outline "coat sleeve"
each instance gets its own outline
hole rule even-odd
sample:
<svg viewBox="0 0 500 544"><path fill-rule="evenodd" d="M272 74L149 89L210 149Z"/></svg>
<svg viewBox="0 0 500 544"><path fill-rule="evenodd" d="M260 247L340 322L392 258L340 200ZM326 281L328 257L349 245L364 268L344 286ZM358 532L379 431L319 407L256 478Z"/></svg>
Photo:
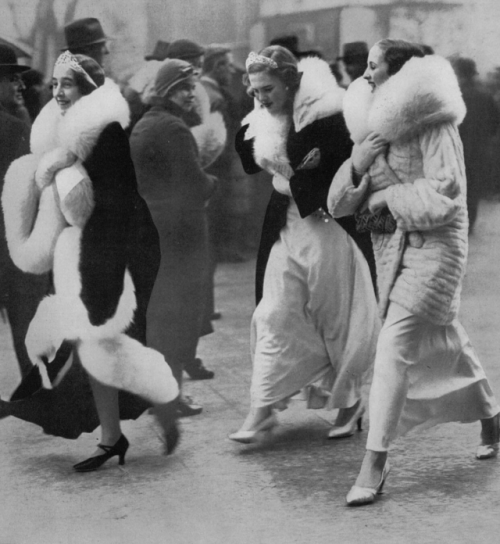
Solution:
<svg viewBox="0 0 500 544"><path fill-rule="evenodd" d="M82 233L80 253L81 298L88 312L90 323L95 326L102 325L115 314L123 290L125 273L128 257L127 245L136 192L135 174L130 155L128 140L124 131L118 123L112 123L102 131L90 157L84 163L92 183L95 202L94 210Z"/></svg>
<svg viewBox="0 0 500 544"><path fill-rule="evenodd" d="M412 183L402 183L393 185L387 188L387 200L388 206L400 226L407 231L422 230L431 230L447 224L453 220L463 205L463 198L458 198L465 195L465 169L463 163L463 152L457 127L449 122L431 128L420 136L420 145L423 161L423 177L417 179Z"/></svg>
<svg viewBox="0 0 500 544"><path fill-rule="evenodd" d="M249 125L245 125L236 133L235 144L235 148L240 158L243 168L246 173L251 175L260 172L262 169L255 161L253 153L253 139L245 140L245 135Z"/></svg>
<svg viewBox="0 0 500 544"><path fill-rule="evenodd" d="M327 209L327 197L332 180L337 171L350 155L352 147L352 143L344 121L342 115L338 114L329 118L317 121L311 125L311 149L318 148L320 153L319 163L316 167L308 169L300 169L294 168L295 173L290 180L290 188L301 216L306 217L320 208ZM301 156L300 161L305 158Z"/></svg>
<svg viewBox="0 0 500 544"><path fill-rule="evenodd" d="M185 124L178 123L170 126L169 130L165 132L163 138L159 139L160 145L166 146L164 156L169 158L170 162L172 178L172 184L181 188L185 188L187 195L196 198L197 195L201 195L203 200L207 200L212 194L215 188L213 179L207 174L203 170L196 141L193 135L189 129ZM185 187L188 180L189 186Z"/></svg>
<svg viewBox="0 0 500 544"><path fill-rule="evenodd" d="M368 191L370 178L368 174L364 175L360 183L356 185L353 173L352 161L349 157L342 165L336 173L331 184L327 198L328 211L333 217L338 218L353 215L366 197Z"/></svg>

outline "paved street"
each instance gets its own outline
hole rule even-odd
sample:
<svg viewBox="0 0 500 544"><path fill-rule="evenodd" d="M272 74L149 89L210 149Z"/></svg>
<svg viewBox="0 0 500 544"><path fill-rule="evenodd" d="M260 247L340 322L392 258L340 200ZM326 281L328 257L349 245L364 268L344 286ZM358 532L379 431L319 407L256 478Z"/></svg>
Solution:
<svg viewBox="0 0 500 544"><path fill-rule="evenodd" d="M217 307L224 317L215 323L216 333L202 340L199 352L207 367L216 370L215 380L203 382L186 381L186 392L205 407L202 416L182 420L183 440L173 456L164 458L152 417L148 415L122 425L131 445L123 470L113 458L102 470L87 474L73 474L72 465L92 452L98 439L98 432L72 441L46 436L35 426L10 418L0 421L0 544L310 544L314 543L351 544L464 543L498 544L500 540L500 460L476 461L473 456L479 439L479 425L449 424L398 440L391 455L393 468L380 501L362 509L345 508L344 498L357 473L363 455L366 430L347 440L329 441L325 438L335 413L305 410L304 401L294 400L290 408L279 415L281 424L269 439L258 445L245 446L230 442L225 436L240 425L248 406L251 369L249 354L249 326L253 303L253 262L221 266L217 276ZM500 202L482 202L476 233L471 238L469 266L463 294L462 319L480 356L496 393L500 395ZM0 325L1 358L0 395L6 399L19 381L7 326Z"/></svg>

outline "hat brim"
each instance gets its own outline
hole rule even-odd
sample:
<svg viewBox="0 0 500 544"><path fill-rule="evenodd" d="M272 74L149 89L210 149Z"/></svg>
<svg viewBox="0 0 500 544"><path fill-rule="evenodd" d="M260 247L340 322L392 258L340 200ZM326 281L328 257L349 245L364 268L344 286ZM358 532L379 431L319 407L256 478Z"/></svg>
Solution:
<svg viewBox="0 0 500 544"><path fill-rule="evenodd" d="M18 73L27 71L31 69L31 67L22 65L14 64L0 64L0 73Z"/></svg>
<svg viewBox="0 0 500 544"><path fill-rule="evenodd" d="M107 41L111 41L115 38L108 36L103 37L105 38L100 38L100 39L89 42L78 44L67 45L60 50L63 51L74 49L79 49L87 47L93 45L101 44L107 42Z"/></svg>

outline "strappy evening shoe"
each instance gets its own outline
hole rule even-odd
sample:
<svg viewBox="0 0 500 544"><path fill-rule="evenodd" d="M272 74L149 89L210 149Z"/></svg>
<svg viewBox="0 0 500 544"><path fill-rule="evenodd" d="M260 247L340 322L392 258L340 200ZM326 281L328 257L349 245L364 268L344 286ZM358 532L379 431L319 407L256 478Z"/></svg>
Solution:
<svg viewBox="0 0 500 544"><path fill-rule="evenodd" d="M257 425L254 430L244 431L238 431L229 435L229 439L238 442L245 444L249 444L257 441L259 438L268 433L275 427L278 425L278 421L276 415L273 413Z"/></svg>
<svg viewBox="0 0 500 544"><path fill-rule="evenodd" d="M489 444L482 444L478 446L476 453L476 459L483 460L492 458L497 457L499 451L500 439L500 415L498 414L494 416L496 428L497 429L495 438L493 443Z"/></svg>
<svg viewBox="0 0 500 544"><path fill-rule="evenodd" d="M346 500L348 506L360 506L373 503L378 495L382 494L384 485L387 477L390 471L390 467L389 462L386 462L382 473L381 480L376 488L361 487L354 484L347 495Z"/></svg>
<svg viewBox="0 0 500 544"><path fill-rule="evenodd" d="M365 406L363 402L359 400L359 405L357 409L350 419L345 425L341 426L334 426L328 434L328 439L337 439L350 437L354 435L357 426L358 431L362 431L362 417L365 411Z"/></svg>
<svg viewBox="0 0 500 544"><path fill-rule="evenodd" d="M76 464L73 467L76 472L87 472L94 471L101 467L106 461L115 456L119 456L119 465L124 465L125 461L125 455L129 447L129 443L125 436L122 434L116 443L112 446L100 444L97 446L105 452L103 454L88 458L86 460Z"/></svg>

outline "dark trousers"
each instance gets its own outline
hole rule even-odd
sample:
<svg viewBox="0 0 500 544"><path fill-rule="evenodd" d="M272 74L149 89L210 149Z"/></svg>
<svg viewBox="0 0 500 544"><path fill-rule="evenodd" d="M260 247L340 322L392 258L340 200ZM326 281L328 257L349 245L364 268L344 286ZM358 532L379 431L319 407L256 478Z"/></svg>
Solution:
<svg viewBox="0 0 500 544"><path fill-rule="evenodd" d="M49 274L37 275L24 273L12 265L4 273L4 303L11 329L14 348L22 377L26 376L33 366L28 355L25 343L26 334L40 302L50 292L51 282Z"/></svg>

